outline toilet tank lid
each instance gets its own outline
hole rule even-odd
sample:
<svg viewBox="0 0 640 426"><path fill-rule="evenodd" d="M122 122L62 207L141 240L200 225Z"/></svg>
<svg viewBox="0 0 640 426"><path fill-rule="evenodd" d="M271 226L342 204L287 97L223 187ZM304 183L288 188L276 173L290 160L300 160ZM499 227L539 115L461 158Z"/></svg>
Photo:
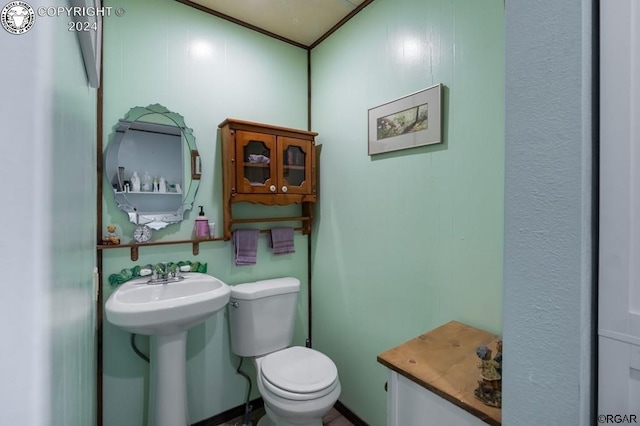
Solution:
<svg viewBox="0 0 640 426"><path fill-rule="evenodd" d="M248 300L253 300L275 295L298 292L300 286L300 282L297 278L291 277L280 278L258 281L251 283L244 283L231 286L231 299Z"/></svg>

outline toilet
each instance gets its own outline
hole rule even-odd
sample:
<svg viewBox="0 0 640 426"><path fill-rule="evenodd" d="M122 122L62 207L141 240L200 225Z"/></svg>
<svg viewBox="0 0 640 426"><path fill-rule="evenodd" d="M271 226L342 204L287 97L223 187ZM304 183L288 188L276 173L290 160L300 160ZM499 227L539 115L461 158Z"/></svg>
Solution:
<svg viewBox="0 0 640 426"><path fill-rule="evenodd" d="M336 366L329 357L313 349L299 346L288 346L292 343L300 280L290 277L232 285L229 305L232 351L239 356L252 358L255 365L257 386L264 402L267 415L260 419L257 426L301 426L321 426L323 416L329 412L340 395L341 389Z"/></svg>

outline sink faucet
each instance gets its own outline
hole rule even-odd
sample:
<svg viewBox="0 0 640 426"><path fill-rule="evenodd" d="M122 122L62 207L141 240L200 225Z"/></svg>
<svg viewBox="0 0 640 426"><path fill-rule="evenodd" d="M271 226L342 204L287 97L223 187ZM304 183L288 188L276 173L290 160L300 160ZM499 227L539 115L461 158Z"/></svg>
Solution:
<svg viewBox="0 0 640 426"><path fill-rule="evenodd" d="M146 284L166 284L170 282L174 282L183 280L185 278L181 275L179 266L176 265L175 271L170 271L168 262L162 262L163 267L160 273L154 268L150 279Z"/></svg>

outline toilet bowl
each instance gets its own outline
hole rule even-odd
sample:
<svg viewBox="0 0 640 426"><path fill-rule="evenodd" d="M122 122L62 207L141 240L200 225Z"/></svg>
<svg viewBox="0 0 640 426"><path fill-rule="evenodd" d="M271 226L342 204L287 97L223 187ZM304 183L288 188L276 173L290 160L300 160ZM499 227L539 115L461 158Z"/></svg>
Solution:
<svg viewBox="0 0 640 426"><path fill-rule="evenodd" d="M320 352L308 348L295 346L254 359L256 365L258 388L265 403L265 407L272 424L279 426L299 425L316 426L322 426L322 417L329 412L339 397L341 389L335 365L330 359ZM261 425L269 425L266 419Z"/></svg>
<svg viewBox="0 0 640 426"><path fill-rule="evenodd" d="M322 417L328 413L338 399L341 389L336 366L329 357L314 349L297 346L288 347L292 340L294 320L300 283L296 278L282 278L232 286L229 308L230 314L232 351L240 356L251 357L256 368L257 386L265 404L266 416L259 420L258 426L322 426Z"/></svg>

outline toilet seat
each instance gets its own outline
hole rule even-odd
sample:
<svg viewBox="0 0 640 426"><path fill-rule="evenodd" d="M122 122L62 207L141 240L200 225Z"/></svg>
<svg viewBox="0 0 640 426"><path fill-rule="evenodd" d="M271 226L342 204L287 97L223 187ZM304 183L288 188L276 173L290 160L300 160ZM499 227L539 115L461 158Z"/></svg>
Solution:
<svg viewBox="0 0 640 426"><path fill-rule="evenodd" d="M330 358L323 354L310 348L300 347L290 347L265 356L262 360L260 378L265 388L274 394L290 400L310 400L320 398L328 394L338 386L337 368Z"/></svg>

